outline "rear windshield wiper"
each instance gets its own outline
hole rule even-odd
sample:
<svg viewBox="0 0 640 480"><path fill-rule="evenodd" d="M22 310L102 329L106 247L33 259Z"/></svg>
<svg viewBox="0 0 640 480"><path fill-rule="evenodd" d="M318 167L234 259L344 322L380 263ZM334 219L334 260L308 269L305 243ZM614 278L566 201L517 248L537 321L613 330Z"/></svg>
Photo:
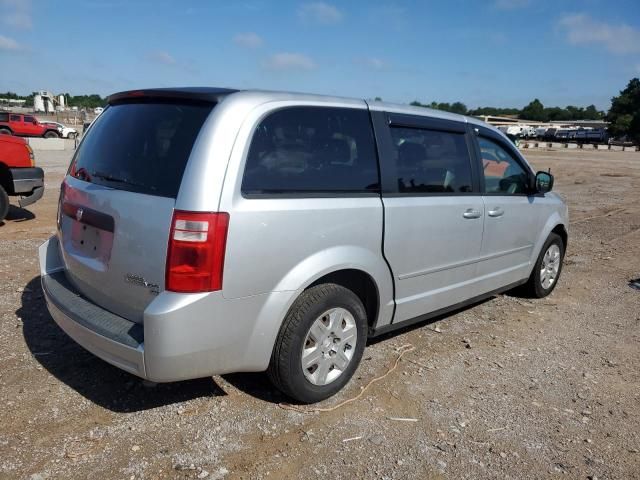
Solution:
<svg viewBox="0 0 640 480"><path fill-rule="evenodd" d="M141 183L135 182L120 178L105 172L97 171L92 173L93 177L102 179L111 182L129 185L144 188L148 187Z"/></svg>

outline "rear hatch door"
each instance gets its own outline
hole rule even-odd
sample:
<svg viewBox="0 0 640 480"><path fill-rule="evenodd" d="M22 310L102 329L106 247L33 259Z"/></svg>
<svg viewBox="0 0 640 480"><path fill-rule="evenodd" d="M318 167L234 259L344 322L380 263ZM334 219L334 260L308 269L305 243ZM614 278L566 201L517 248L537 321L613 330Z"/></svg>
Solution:
<svg viewBox="0 0 640 480"><path fill-rule="evenodd" d="M164 287L167 246L175 201L189 156L201 128L213 107L214 103L150 98L123 99L107 108L96 120L78 148L62 189L58 228L67 277L88 298L104 308L135 322L142 322L144 309Z"/></svg>

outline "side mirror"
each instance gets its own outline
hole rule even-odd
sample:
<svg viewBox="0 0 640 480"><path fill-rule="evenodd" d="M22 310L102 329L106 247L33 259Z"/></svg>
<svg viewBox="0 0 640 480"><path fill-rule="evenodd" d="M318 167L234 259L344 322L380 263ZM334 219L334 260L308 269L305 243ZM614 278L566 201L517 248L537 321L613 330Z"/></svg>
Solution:
<svg viewBox="0 0 640 480"><path fill-rule="evenodd" d="M537 193L546 193L552 190L554 182L554 178L552 174L547 172L538 171L535 177L535 189Z"/></svg>

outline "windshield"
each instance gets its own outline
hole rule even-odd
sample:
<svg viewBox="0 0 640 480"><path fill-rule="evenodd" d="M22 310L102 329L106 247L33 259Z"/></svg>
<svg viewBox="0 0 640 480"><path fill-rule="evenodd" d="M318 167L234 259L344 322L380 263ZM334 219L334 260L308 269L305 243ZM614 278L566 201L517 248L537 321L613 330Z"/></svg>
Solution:
<svg viewBox="0 0 640 480"><path fill-rule="evenodd" d="M125 103L109 107L97 118L76 152L69 174L81 180L118 189L165 197L176 197L189 156L197 135L213 106L209 104L146 103Z"/></svg>

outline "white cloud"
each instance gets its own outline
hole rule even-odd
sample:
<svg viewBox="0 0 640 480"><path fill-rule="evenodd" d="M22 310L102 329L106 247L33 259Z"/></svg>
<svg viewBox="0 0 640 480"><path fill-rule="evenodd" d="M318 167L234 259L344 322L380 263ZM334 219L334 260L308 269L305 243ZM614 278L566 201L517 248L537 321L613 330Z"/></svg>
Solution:
<svg viewBox="0 0 640 480"><path fill-rule="evenodd" d="M0 50L9 51L17 51L22 49L22 46L15 40L11 38L0 35Z"/></svg>
<svg viewBox="0 0 640 480"><path fill-rule="evenodd" d="M15 29L31 29L33 26L31 11L31 4L30 0L0 0L0 16L4 24Z"/></svg>
<svg viewBox="0 0 640 480"><path fill-rule="evenodd" d="M574 14L564 16L558 23L559 27L565 32L568 42L573 45L598 45L615 54L624 54L640 52L640 31L626 24L613 25L593 19L589 16L585 14Z"/></svg>
<svg viewBox="0 0 640 480"><path fill-rule="evenodd" d="M323 24L333 24L338 23L342 20L344 15L339 9L332 5L324 2L310 2L312 3L307 3L301 6L298 12L299 17L304 20L308 20Z"/></svg>
<svg viewBox="0 0 640 480"><path fill-rule="evenodd" d="M233 38L233 42L238 45L243 47L250 48L258 48L262 46L264 42L262 38L257 34L253 32L248 32L244 33L240 33L236 34Z"/></svg>
<svg viewBox="0 0 640 480"><path fill-rule="evenodd" d="M494 3L495 8L506 10L511 10L528 7L530 3L530 0L495 0Z"/></svg>
<svg viewBox="0 0 640 480"><path fill-rule="evenodd" d="M148 58L154 62L166 65L172 65L176 64L176 60L172 55L165 51L157 51L149 53Z"/></svg>
<svg viewBox="0 0 640 480"><path fill-rule="evenodd" d="M266 69L283 71L284 70L312 70L316 68L316 65L311 58L302 54L284 52L275 54L266 59L263 65Z"/></svg>
<svg viewBox="0 0 640 480"><path fill-rule="evenodd" d="M361 58L355 59L355 63L366 67L375 70L383 70L389 67L388 63L384 60L377 57L365 57Z"/></svg>

